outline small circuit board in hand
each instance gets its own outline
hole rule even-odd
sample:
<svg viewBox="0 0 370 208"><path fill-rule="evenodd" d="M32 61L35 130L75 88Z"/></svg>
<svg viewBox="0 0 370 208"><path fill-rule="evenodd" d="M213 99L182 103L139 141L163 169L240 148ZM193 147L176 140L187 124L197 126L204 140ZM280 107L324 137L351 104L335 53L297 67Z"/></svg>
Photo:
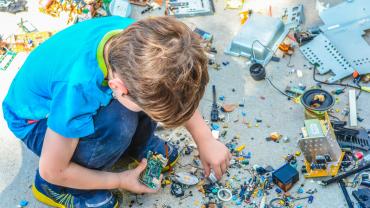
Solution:
<svg viewBox="0 0 370 208"><path fill-rule="evenodd" d="M147 154L147 166L140 176L140 182L142 183L148 187L155 190L159 188L161 184L159 179L160 179L161 172L163 168L167 163L168 160L161 154L156 154L150 151Z"/></svg>

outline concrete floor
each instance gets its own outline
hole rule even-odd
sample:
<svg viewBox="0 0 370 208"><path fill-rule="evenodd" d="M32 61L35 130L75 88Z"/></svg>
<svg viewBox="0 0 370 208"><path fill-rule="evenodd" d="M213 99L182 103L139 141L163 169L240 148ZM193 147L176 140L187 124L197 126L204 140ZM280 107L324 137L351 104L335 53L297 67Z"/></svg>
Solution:
<svg viewBox="0 0 370 208"><path fill-rule="evenodd" d="M246 144L246 149L252 152L251 165L270 165L276 168L284 163L283 157L298 150L296 143L304 120L303 107L288 100L272 88L266 81L256 82L249 76L246 59L233 57L225 55L223 51L240 28L238 10L224 10L225 1L215 0L216 14L212 16L197 17L182 19L186 23L193 24L200 28L212 33L215 37L214 46L218 49L217 62L230 61L229 65L218 71L210 68L210 83L200 107L205 118L209 117L211 102L211 85L215 83L218 96L224 95L227 103L240 103L245 98L245 107L231 113L228 132L225 143L238 133L241 137L239 144ZM7 128L5 121L1 117L0 124L0 207L16 207L22 199L29 201L28 207L45 207L34 200L30 188L39 160L20 142L15 138ZM271 62L267 67L267 74L279 88L283 89L290 84L295 85L302 84L310 87L314 85L312 78L312 71L304 67L307 62L298 50L293 56L291 62L295 67L287 68L287 59L283 59L279 62ZM17 24L22 16L29 20L40 30L59 30L66 26L63 21L41 14L37 10L37 5L30 2L28 12L15 15L0 13L0 34L17 33ZM273 16L279 16L281 9L287 6L303 3L305 7L305 27L309 27L320 23L315 6L315 1L309 0L267 0L251 1L246 0L248 5L255 10L267 14L268 7L271 3ZM204 199L195 188L191 188L196 195L180 201L169 194L170 189L166 188L159 193L154 195L139 196L138 200L142 205L135 203L133 207L163 207L167 205L174 207L200 207ZM305 180L301 175L299 183L305 183L304 189L316 188L320 191L314 195L314 203L309 205L304 201L300 204L308 207L333 208L346 207L343 195L338 185L334 184L322 190L315 180ZM0 101L5 96L8 86L28 54L19 54L11 66L7 71L0 71ZM370 122L366 117L370 110L367 106L369 99L369 94L363 93L358 101L359 115L365 119L359 126L368 127ZM282 143L266 142L265 138L274 130L290 138L290 143ZM249 128L240 122L232 123L242 112L246 112L246 120L253 123L253 127ZM334 107L341 110L347 104L348 94L342 94ZM230 169L231 175L235 175L244 180L248 178L242 170ZM302 70L304 76L299 78L295 73L291 73L292 69ZM133 16L139 19L143 17L137 13L143 9L135 8ZM264 120L259 127L254 127L256 117ZM132 200L133 196L125 194L124 201ZM237 207L234 203L225 203L225 207ZM183 164L191 158L184 158L179 162ZM295 193L298 188L297 184L290 192ZM333 4L340 2L340 0L334 1L324 1ZM323 86L329 91L335 88ZM155 15L160 12L156 12L147 15ZM128 206L126 202L122 207ZM235 88L235 92L230 91ZM262 95L266 99L261 99Z"/></svg>

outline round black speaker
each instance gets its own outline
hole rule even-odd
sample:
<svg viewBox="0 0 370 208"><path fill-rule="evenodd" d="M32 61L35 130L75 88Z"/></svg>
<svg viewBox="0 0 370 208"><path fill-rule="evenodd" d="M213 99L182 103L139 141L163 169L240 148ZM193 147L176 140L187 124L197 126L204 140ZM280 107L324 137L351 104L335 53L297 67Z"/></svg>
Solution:
<svg viewBox="0 0 370 208"><path fill-rule="evenodd" d="M258 63L255 63L250 66L250 74L254 80L259 81L264 79L266 75L266 73L265 69L262 65Z"/></svg>
<svg viewBox="0 0 370 208"><path fill-rule="evenodd" d="M326 111L331 108L334 104L334 99L332 95L328 92L324 90L320 89L311 89L304 92L304 93L301 97L301 102L304 106L307 109L313 111ZM316 95L320 95L324 96L324 101L319 103L321 104L316 107L313 107L314 103L317 102L313 99Z"/></svg>

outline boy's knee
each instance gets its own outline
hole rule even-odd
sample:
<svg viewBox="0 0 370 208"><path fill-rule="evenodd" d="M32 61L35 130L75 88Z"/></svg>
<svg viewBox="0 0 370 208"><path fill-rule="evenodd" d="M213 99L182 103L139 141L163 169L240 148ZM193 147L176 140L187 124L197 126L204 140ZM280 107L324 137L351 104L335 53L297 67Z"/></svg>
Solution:
<svg viewBox="0 0 370 208"><path fill-rule="evenodd" d="M135 133L138 123L138 113L128 110L117 101L113 100L109 105L100 110L94 119L95 131L93 134L86 137L81 138L74 155L74 160L80 164L89 168L98 169L103 169L110 168L113 164L126 150L130 144Z"/></svg>

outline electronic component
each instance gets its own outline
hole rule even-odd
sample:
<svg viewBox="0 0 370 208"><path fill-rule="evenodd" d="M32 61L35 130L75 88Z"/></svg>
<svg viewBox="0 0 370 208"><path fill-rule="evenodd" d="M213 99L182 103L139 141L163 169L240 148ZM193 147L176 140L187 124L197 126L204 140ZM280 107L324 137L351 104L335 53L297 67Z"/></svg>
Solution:
<svg viewBox="0 0 370 208"><path fill-rule="evenodd" d="M369 131L363 128L356 129L350 128L345 128L346 122L331 121L331 122L333 126L336 137L339 144L342 148L346 148L347 147L361 149L366 151L370 150L370 140Z"/></svg>
<svg viewBox="0 0 370 208"><path fill-rule="evenodd" d="M152 189L157 189L159 188L161 184L160 179L161 172L163 168L167 163L168 160L162 155L160 154L155 154L152 152L150 150L147 154L147 166L140 176L140 182Z"/></svg>
<svg viewBox="0 0 370 208"><path fill-rule="evenodd" d="M176 197L180 197L184 196L184 192L183 188L180 184L176 183L172 183L171 186L171 194L175 196Z"/></svg>
<svg viewBox="0 0 370 208"><path fill-rule="evenodd" d="M211 112L211 121L216 122L219 120L219 116L217 104L216 99L216 89L215 85L212 85L212 90L213 100Z"/></svg>
<svg viewBox="0 0 370 208"><path fill-rule="evenodd" d="M298 140L298 144L303 153L305 159L304 162L304 166L306 170L303 171L306 178L314 177L335 176L338 172L339 168L344 156L344 152L342 152L339 145L337 141L327 113L325 111L324 116L324 120L313 119L305 120L305 126L306 127L302 128L303 138Z"/></svg>
<svg viewBox="0 0 370 208"><path fill-rule="evenodd" d="M291 164L286 163L286 164L276 170L272 173L272 178L274 183L279 186L282 190L287 191L299 180L299 174L297 170L290 165Z"/></svg>
<svg viewBox="0 0 370 208"><path fill-rule="evenodd" d="M213 14L215 10L213 2L213 0L171 0L168 2L168 6L167 10L169 15L174 16L179 18L183 17L202 16L207 15L211 15Z"/></svg>
<svg viewBox="0 0 370 208"><path fill-rule="evenodd" d="M336 182L349 176L353 175L362 171L370 168L370 163L368 163L361 166L359 167L348 171L338 176L331 178L327 180L321 181L321 184L325 186L330 184L334 182Z"/></svg>
<svg viewBox="0 0 370 208"><path fill-rule="evenodd" d="M368 188L364 188L362 189L358 189L357 191L353 191L352 194L354 197L359 203L361 208L370 208L370 189Z"/></svg>

